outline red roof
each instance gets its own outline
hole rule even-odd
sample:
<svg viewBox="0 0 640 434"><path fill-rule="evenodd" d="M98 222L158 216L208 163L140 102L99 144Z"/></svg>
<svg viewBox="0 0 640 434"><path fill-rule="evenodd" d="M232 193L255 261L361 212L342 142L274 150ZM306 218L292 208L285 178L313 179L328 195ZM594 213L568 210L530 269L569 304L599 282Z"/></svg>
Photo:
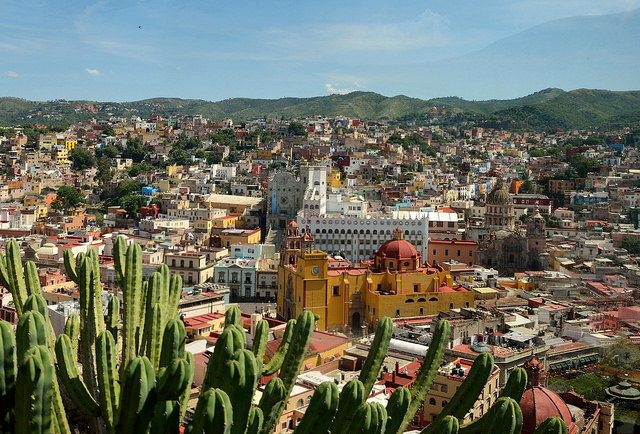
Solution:
<svg viewBox="0 0 640 434"><path fill-rule="evenodd" d="M386 242L382 245L375 255L378 256L397 259L397 260L410 259L414 259L418 257L418 253L414 246L409 242L405 240L400 239L398 240L394 239Z"/></svg>
<svg viewBox="0 0 640 434"><path fill-rule="evenodd" d="M525 391L519 404L523 415L523 419L522 434L533 434L537 427L545 420L550 417L559 417L563 419L567 426L568 430L568 434L573 434L577 433L577 428L572 419L571 413L565 402L554 392L546 388L539 386L533 386Z"/></svg>

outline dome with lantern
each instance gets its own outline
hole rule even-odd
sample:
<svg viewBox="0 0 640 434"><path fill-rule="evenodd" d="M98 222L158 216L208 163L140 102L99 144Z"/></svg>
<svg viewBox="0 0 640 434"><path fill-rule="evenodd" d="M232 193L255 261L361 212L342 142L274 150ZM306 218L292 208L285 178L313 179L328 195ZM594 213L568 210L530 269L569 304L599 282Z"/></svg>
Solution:
<svg viewBox="0 0 640 434"><path fill-rule="evenodd" d="M385 242L381 246L375 254L375 267L381 270L385 269L389 270L398 271L416 270L419 266L421 257L420 253L416 249L409 241L403 239L403 232L401 228L396 228L393 232L393 239Z"/></svg>

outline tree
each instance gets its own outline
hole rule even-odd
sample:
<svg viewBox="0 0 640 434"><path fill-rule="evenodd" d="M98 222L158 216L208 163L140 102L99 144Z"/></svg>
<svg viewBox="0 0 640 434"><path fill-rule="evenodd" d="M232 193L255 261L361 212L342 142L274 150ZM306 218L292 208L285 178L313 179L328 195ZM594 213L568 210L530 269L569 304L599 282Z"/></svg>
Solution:
<svg viewBox="0 0 640 434"><path fill-rule="evenodd" d="M600 167L600 163L596 160L592 158L586 157L581 154L577 154L572 157L570 161L570 165L576 172L580 178L586 177L587 173L596 171Z"/></svg>
<svg viewBox="0 0 640 434"><path fill-rule="evenodd" d="M301 136L306 135L307 131L303 124L299 122L291 122L289 125L289 131L291 135L297 136Z"/></svg>
<svg viewBox="0 0 640 434"><path fill-rule="evenodd" d="M121 199L120 206L127 211L127 218L136 218L141 206L142 198L139 194L131 193Z"/></svg>
<svg viewBox="0 0 640 434"><path fill-rule="evenodd" d="M119 154L120 150L115 146L111 145L108 145L103 147L96 150L96 157L100 158L103 157L110 158L114 158Z"/></svg>
<svg viewBox="0 0 640 434"><path fill-rule="evenodd" d="M112 126L108 124L103 132L103 134L104 134L108 136L115 136L116 134Z"/></svg>
<svg viewBox="0 0 640 434"><path fill-rule="evenodd" d="M535 187L533 183L529 180L525 180L520 187L519 192L519 193L523 194L527 194L534 193L535 191Z"/></svg>
<svg viewBox="0 0 640 434"><path fill-rule="evenodd" d="M83 203L85 199L84 195L78 190L73 187L69 186L61 186L58 190L56 199L53 203L52 206L54 209L63 211L65 213L72 209L75 209L78 204Z"/></svg>
<svg viewBox="0 0 640 434"><path fill-rule="evenodd" d="M621 247L625 249L629 253L633 255L635 255L640 254L640 240L633 237L626 236L622 241L621 246Z"/></svg>
<svg viewBox="0 0 640 434"><path fill-rule="evenodd" d="M97 160L97 173L94 179L100 183L100 184L104 184L112 179L114 172L113 172L110 159L106 158L101 158Z"/></svg>
<svg viewBox="0 0 640 434"><path fill-rule="evenodd" d="M142 147L142 141L139 136L134 139L128 140L125 148L122 152L122 158L131 158L134 163L138 163L142 161L145 157L146 153Z"/></svg>
<svg viewBox="0 0 640 434"><path fill-rule="evenodd" d="M73 150L69 158L72 163L72 169L75 171L82 171L89 168L96 166L96 159L93 153L85 149L78 148Z"/></svg>

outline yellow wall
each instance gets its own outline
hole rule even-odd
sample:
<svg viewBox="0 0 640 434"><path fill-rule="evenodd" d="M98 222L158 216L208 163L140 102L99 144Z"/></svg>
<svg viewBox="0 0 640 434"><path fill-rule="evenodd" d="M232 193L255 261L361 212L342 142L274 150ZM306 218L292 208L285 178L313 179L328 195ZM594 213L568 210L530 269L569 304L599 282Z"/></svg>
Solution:
<svg viewBox="0 0 640 434"><path fill-rule="evenodd" d="M270 160L272 157L272 151L269 149L258 149L257 152L257 159L260 160Z"/></svg>
<svg viewBox="0 0 640 434"><path fill-rule="evenodd" d="M247 235L220 234L221 244L223 247L230 246L234 244L256 244L260 243L261 233L262 232L259 230Z"/></svg>
<svg viewBox="0 0 640 434"><path fill-rule="evenodd" d="M331 173L331 182L332 188L344 188L346 184L345 185L346 180L346 176L338 170L334 168L332 168Z"/></svg>
<svg viewBox="0 0 640 434"><path fill-rule="evenodd" d="M396 317L405 317L436 314L454 308L474 306L474 292L436 292L441 284L452 285L452 278L449 272L427 274L421 271L400 273L367 271L363 273L342 272L335 276L329 275L327 253L316 250L312 253L305 253L298 257L298 263L296 268L281 265L279 268L278 313L286 319L295 318L304 310L309 310L319 316L318 326L320 330L342 330L350 326L355 308L358 299L362 300L362 309L359 310L361 323L374 324L383 316ZM313 275L313 268L318 266L319 272ZM334 296L334 286L339 287L339 291Z"/></svg>

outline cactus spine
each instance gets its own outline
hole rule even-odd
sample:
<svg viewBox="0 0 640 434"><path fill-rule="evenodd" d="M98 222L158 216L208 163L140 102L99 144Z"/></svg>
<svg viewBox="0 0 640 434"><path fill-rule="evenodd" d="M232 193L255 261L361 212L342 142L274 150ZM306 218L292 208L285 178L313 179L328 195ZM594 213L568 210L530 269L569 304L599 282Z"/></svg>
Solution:
<svg viewBox="0 0 640 434"><path fill-rule="evenodd" d="M393 330L393 323L390 317L383 317L378 323L374 339L371 346L370 352L363 365L359 378L364 387L365 396L368 396L376 380L389 347L391 337Z"/></svg>
<svg viewBox="0 0 640 434"><path fill-rule="evenodd" d="M294 432L301 434L322 433L327 431L336 412L338 405L338 390L336 385L331 382L326 382L319 385L315 390L305 414L296 428Z"/></svg>

